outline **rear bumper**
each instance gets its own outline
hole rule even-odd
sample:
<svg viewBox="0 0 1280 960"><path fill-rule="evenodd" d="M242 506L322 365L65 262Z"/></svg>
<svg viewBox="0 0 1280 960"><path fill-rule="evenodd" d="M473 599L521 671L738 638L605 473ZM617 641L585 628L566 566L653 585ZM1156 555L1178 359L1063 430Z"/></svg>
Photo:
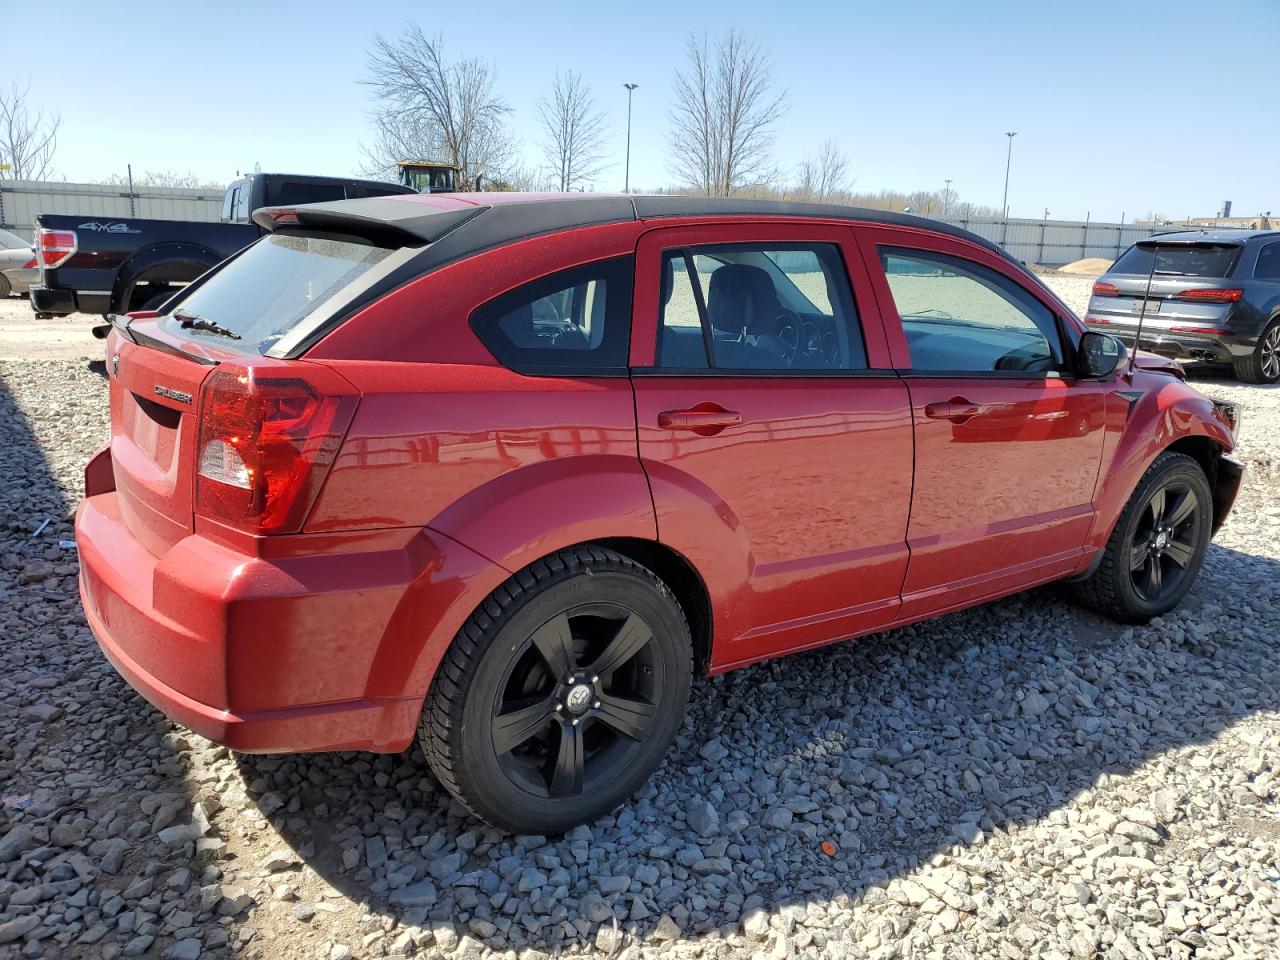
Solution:
<svg viewBox="0 0 1280 960"><path fill-rule="evenodd" d="M312 705L247 714L240 714L187 697L138 665L115 639L88 600L83 576L80 585L88 622L103 653L120 675L144 698L172 720L210 740L244 753L269 753L353 749L396 752L407 747L422 701L363 701Z"/></svg>
<svg viewBox="0 0 1280 960"><path fill-rule="evenodd" d="M87 620L106 657L135 689L170 718L209 739L243 752L264 753L356 749L398 753L412 742L422 703L436 665L471 606L471 586L487 594L486 562L447 538L441 541L422 531L403 531L401 549L311 554L274 560L243 554L194 533L157 558L135 540L122 519L115 490L86 497L76 513L76 533L81 565L80 590ZM309 541L325 552L334 549L333 537Z"/></svg>
<svg viewBox="0 0 1280 960"><path fill-rule="evenodd" d="M1243 337L1227 332L1220 336L1196 334L1175 333L1165 329L1144 327L1139 348L1164 356L1180 360L1191 360L1218 363L1229 363L1238 358L1246 357L1253 351L1257 338ZM1117 337L1128 346L1132 347L1135 342L1136 329L1112 324L1099 324L1086 319L1086 325L1091 329Z"/></svg>
<svg viewBox="0 0 1280 960"><path fill-rule="evenodd" d="M78 293L72 290L57 288L51 288L37 285L31 287L29 293L32 306L36 312L63 315L79 312L90 314L105 314L109 312L110 294Z"/></svg>

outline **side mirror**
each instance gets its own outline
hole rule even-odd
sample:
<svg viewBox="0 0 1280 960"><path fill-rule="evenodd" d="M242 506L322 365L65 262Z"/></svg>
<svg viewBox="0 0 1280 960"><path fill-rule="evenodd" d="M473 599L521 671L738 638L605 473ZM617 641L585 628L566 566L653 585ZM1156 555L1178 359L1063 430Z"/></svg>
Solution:
<svg viewBox="0 0 1280 960"><path fill-rule="evenodd" d="M1077 354L1077 371L1080 376L1088 378L1106 378L1114 372L1126 355L1126 347L1119 339L1111 335L1093 331L1086 331L1081 338Z"/></svg>

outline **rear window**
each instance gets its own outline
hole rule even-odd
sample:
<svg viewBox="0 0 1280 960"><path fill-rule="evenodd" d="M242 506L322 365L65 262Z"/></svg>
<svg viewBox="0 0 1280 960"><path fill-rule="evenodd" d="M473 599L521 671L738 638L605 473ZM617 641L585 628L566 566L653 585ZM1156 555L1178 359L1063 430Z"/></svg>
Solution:
<svg viewBox="0 0 1280 960"><path fill-rule="evenodd" d="M261 239L171 308L170 312L207 321L238 335L239 340L203 329L185 328L171 316L163 322L173 332L189 336L207 337L230 349L264 354L274 343L325 302L395 251L354 237L277 231Z"/></svg>
<svg viewBox="0 0 1280 960"><path fill-rule="evenodd" d="M1198 244L1192 246L1145 248L1139 245L1133 246L1120 257L1108 272L1121 274L1146 275L1151 272L1153 255L1155 259L1155 271L1157 275L1221 278L1229 275L1239 254L1239 244Z"/></svg>
<svg viewBox="0 0 1280 960"><path fill-rule="evenodd" d="M290 205L300 205L309 203L336 201L346 199L345 185L341 183L332 183L280 180L269 179L266 183L265 206Z"/></svg>

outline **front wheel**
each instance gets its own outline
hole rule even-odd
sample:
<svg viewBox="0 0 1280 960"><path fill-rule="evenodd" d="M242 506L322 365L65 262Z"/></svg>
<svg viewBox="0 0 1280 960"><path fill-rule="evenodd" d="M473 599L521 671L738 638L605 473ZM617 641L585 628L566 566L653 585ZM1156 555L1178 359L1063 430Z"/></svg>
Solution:
<svg viewBox="0 0 1280 960"><path fill-rule="evenodd" d="M1097 610L1122 622L1143 623L1180 605L1193 584L1203 562L1212 530L1212 496L1205 473L1195 460L1183 454L1167 452L1158 456L1143 476L1120 517L1095 572L1076 587L1083 600Z"/></svg>
<svg viewBox="0 0 1280 960"><path fill-rule="evenodd" d="M1280 380L1280 318L1274 320L1264 329L1254 350L1249 356L1235 362L1234 371L1237 378L1248 383L1273 383Z"/></svg>
<svg viewBox="0 0 1280 960"><path fill-rule="evenodd" d="M636 791L658 766L678 728L688 696L692 671L691 639L684 614L668 587L651 571L613 551L597 547L570 548L531 565L501 585L464 624L436 672L419 727L419 741L439 781L473 813L494 825L520 834L557 834L606 814Z"/></svg>

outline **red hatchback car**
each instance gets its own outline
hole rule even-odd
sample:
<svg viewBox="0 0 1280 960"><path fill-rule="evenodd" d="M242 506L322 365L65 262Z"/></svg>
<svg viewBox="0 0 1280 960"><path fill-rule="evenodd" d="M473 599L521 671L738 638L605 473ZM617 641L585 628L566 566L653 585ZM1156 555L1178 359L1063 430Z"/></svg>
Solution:
<svg viewBox="0 0 1280 960"><path fill-rule="evenodd" d="M86 467L86 497L76 516L84 609L104 652L125 678L169 717L239 751L403 750L417 737L441 782L478 816L511 830L552 834L610 811L647 779L675 735L693 677L931 617L1054 580L1074 579L1086 600L1120 620L1143 621L1178 604L1233 502L1243 470L1231 457L1236 414L1187 387L1169 362L1141 355L1133 366L1116 339L1089 331L1021 265L968 232L908 216L835 206L661 197L482 195L397 196L258 212L268 234L153 312L113 318L107 337L112 440Z"/></svg>

